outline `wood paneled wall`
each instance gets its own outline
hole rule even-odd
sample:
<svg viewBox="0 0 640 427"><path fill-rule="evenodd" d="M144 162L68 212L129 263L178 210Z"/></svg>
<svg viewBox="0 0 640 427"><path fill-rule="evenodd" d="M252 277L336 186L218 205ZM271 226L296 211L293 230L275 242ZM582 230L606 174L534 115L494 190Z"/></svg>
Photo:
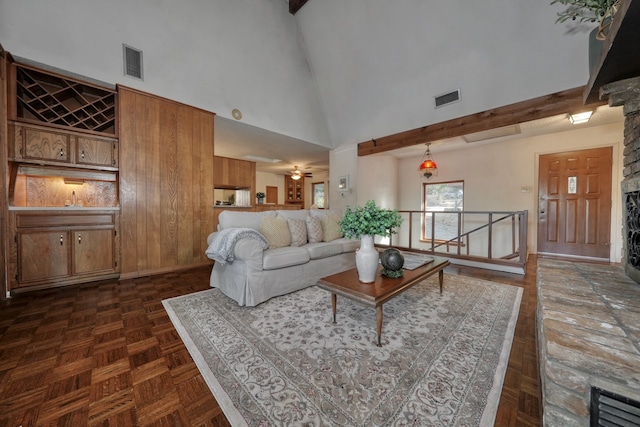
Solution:
<svg viewBox="0 0 640 427"><path fill-rule="evenodd" d="M213 231L214 219L213 209L214 113L202 110L125 87L119 87L120 178L121 228L122 259L121 278L128 278L169 271L210 262L205 255L207 235Z"/></svg>

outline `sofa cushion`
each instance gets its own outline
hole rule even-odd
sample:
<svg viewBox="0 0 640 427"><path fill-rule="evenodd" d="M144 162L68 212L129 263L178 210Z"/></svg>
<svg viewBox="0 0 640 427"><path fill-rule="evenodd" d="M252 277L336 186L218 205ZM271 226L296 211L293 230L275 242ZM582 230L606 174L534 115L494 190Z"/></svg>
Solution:
<svg viewBox="0 0 640 427"><path fill-rule="evenodd" d="M252 212L247 212L237 211L232 209L225 210L221 212L218 218L219 224L219 229L225 229L234 227L237 228L251 228L257 231L260 231L262 219L264 217L268 217L275 218L276 214L276 211Z"/></svg>
<svg viewBox="0 0 640 427"><path fill-rule="evenodd" d="M301 246L307 244L307 230L306 223L304 219L287 219L287 222L291 238L290 246Z"/></svg>
<svg viewBox="0 0 640 427"><path fill-rule="evenodd" d="M332 215L326 215L321 218L322 233L323 235L323 241L328 242L343 237L344 235L338 222L341 219L336 216Z"/></svg>
<svg viewBox="0 0 640 427"><path fill-rule="evenodd" d="M344 253L355 252L360 246L360 239L351 239L341 238L336 240L332 241L332 243L340 243L342 246L342 252Z"/></svg>
<svg viewBox="0 0 640 427"><path fill-rule="evenodd" d="M322 228L320 220L311 216L307 216L305 220L306 221L307 233L308 243L315 243L322 242L323 238L322 233Z"/></svg>
<svg viewBox="0 0 640 427"><path fill-rule="evenodd" d="M287 219L294 219L305 220L308 215L309 217L309 210L296 209L294 210L276 210L277 214Z"/></svg>
<svg viewBox="0 0 640 427"><path fill-rule="evenodd" d="M263 270L271 270L303 264L309 262L310 256L308 251L302 247L293 247L289 246L285 247L271 249L267 249L263 254Z"/></svg>
<svg viewBox="0 0 640 427"><path fill-rule="evenodd" d="M338 242L320 242L318 243L310 243L304 246L309 253L310 259L319 259L341 254L343 251L343 247L342 243Z"/></svg>
<svg viewBox="0 0 640 427"><path fill-rule="evenodd" d="M260 232L265 238L269 244L269 248L275 248L289 246L291 242L291 238L287 222L284 218L277 216L275 218L267 217L262 217Z"/></svg>
<svg viewBox="0 0 640 427"><path fill-rule="evenodd" d="M309 211L310 216L321 219L323 217L327 215L337 216L335 217L341 218L343 217L343 213L341 210L337 209L313 209Z"/></svg>

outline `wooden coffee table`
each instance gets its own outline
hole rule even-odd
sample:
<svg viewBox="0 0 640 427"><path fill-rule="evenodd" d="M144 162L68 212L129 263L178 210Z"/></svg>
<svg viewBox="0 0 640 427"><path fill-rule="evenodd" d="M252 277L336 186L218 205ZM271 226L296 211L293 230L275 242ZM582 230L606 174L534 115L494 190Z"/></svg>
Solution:
<svg viewBox="0 0 640 427"><path fill-rule="evenodd" d="M437 272L439 276L440 293L442 293L443 281L443 269L451 263L444 258L434 257L434 261L413 270L404 270L404 276L400 278L391 278L381 275L382 267L378 267L375 281L371 283L363 283L358 280L358 274L355 268L320 279L318 286L330 292L333 312L333 323L336 323L337 294L365 305L376 308L377 332L377 345L381 347L381 338L383 318L383 304L387 301Z"/></svg>

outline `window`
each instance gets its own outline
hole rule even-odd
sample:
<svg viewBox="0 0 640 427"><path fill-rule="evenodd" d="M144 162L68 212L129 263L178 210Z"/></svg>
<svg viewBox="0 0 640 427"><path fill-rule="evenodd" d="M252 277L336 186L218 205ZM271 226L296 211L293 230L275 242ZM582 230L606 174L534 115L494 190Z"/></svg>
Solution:
<svg viewBox="0 0 640 427"><path fill-rule="evenodd" d="M464 181L451 181L453 182L435 183L423 183L423 205L424 209L422 233L423 240L431 240L433 230L434 240L441 242L456 238L458 235L458 227L459 215L456 213L463 211ZM431 221L435 221L434 225ZM462 230L462 224L460 226Z"/></svg>
<svg viewBox="0 0 640 427"><path fill-rule="evenodd" d="M320 183L312 183L312 189L313 203L317 208L321 209L325 209L325 186L324 181Z"/></svg>

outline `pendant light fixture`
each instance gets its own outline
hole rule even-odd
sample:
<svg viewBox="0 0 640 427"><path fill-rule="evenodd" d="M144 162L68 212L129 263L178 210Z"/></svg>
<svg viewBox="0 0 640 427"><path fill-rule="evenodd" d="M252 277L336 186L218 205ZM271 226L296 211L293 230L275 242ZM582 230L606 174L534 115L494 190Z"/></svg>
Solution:
<svg viewBox="0 0 640 427"><path fill-rule="evenodd" d="M432 157L430 150L430 143L426 143L427 147L419 167L420 175L428 179L432 177L433 175L437 175L437 166L435 162Z"/></svg>

